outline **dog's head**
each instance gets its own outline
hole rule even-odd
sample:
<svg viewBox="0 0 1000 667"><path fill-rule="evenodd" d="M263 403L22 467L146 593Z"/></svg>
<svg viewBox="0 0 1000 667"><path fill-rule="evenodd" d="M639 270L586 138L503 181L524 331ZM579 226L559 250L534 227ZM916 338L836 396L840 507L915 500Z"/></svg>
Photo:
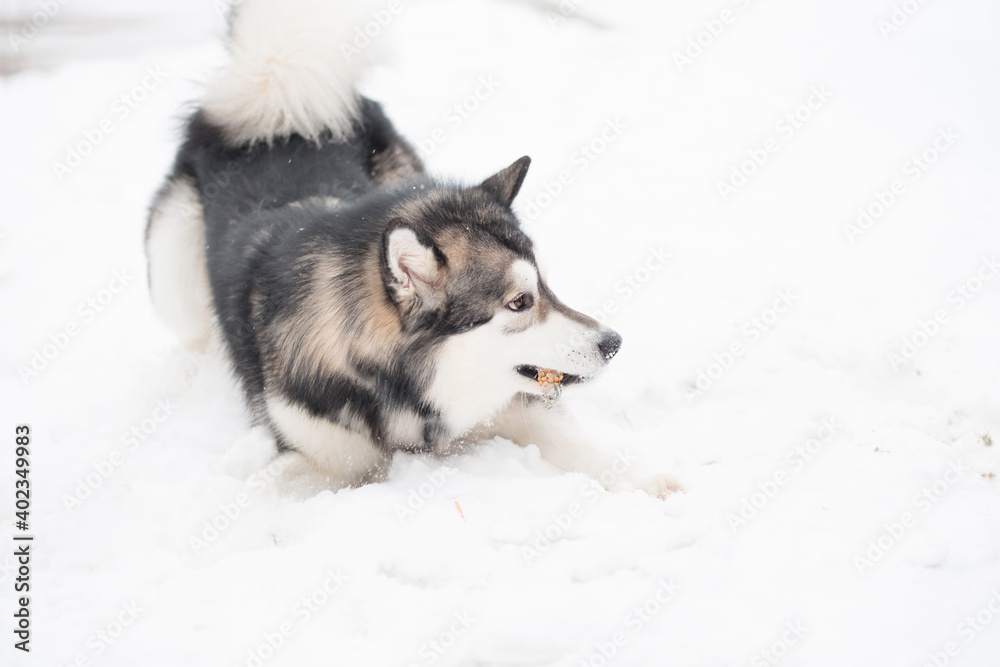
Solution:
<svg viewBox="0 0 1000 667"><path fill-rule="evenodd" d="M563 372L562 385L578 384L596 376L620 349L621 337L595 320L562 304L539 273L530 239L523 233L510 205L523 183L530 161L525 157L472 188L433 188L399 204L382 236L382 264L387 291L399 312L405 329L414 337L436 347L434 375L429 397L447 413L454 428L470 428L520 393L541 394L537 378L540 368Z"/></svg>

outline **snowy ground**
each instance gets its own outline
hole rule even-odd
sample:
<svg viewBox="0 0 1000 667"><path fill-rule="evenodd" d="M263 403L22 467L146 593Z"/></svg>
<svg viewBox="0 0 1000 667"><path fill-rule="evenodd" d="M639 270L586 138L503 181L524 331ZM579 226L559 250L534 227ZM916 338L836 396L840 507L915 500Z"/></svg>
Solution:
<svg viewBox="0 0 1000 667"><path fill-rule="evenodd" d="M367 85L438 173L478 180L525 153L535 158L519 206L563 300L608 320L626 340L605 378L565 399L607 445L637 453L641 466L678 476L688 492L661 501L638 494L607 494L541 461L536 450L497 440L451 460L401 455L386 483L302 499L281 496L272 486L271 442L251 428L223 363L181 352L153 314L146 291L142 239L145 211L173 156L182 108L222 54L215 38L222 25L211 2L69 2L21 51L23 71L0 81L2 215L0 219L0 303L6 319L1 353L3 525L13 525L14 425L32 426L32 654L13 650L14 547L1 547L3 665L439 665L993 666L1000 652L1000 449L1000 361L999 48L995 35L1000 7L986 0L892 1L585 2L565 21L550 22L541 1L408 0L373 45L389 55Z"/></svg>

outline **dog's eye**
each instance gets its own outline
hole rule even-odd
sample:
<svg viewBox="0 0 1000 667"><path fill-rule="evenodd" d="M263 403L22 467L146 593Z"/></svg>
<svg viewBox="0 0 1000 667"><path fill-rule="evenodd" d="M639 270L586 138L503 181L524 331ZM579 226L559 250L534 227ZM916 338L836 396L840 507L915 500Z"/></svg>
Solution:
<svg viewBox="0 0 1000 667"><path fill-rule="evenodd" d="M510 310L516 312L529 309L532 305L532 298L530 294L517 294L517 296L505 305Z"/></svg>

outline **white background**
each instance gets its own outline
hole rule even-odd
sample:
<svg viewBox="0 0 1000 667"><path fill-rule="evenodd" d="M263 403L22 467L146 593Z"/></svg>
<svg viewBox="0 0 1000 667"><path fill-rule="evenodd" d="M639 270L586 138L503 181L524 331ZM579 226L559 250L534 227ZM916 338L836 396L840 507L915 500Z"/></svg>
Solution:
<svg viewBox="0 0 1000 667"><path fill-rule="evenodd" d="M564 401L607 446L636 452L647 471L671 473L687 490L664 501L638 494L591 494L585 477L560 473L528 448L497 440L456 459L397 456L386 483L299 499L283 496L262 480L273 445L252 429L224 362L182 352L152 311L146 289L142 238L148 204L170 165L185 112L220 59L223 22L212 3L75 0L14 51L15 21L3 39L4 70L23 70L0 80L0 304L4 315L0 394L3 409L2 524L13 524L13 432L20 422L33 427L33 653L12 650L13 558L1 548L3 665L189 665L322 665L600 665L618 634L609 665L841 665L996 665L999 648L1000 573L1000 443L1000 382L1000 279L986 267L1000 257L997 191L1000 51L995 35L1000 9L985 0L913 3L900 28L885 35L892 1L588 2L554 26L543 2L424 0L408 2L371 46L385 55L365 86L414 143L445 127L445 138L425 159L434 173L475 182L527 153L535 160L518 203L557 293L574 307L606 316L626 342L604 378L567 395ZM898 179L902 188L880 218L851 240L845 230ZM625 127L591 162L579 156L611 120ZM943 131L955 137L924 171L911 167ZM724 200L718 189L737 169L753 174ZM760 167L745 162L771 138L777 148ZM482 76L500 84L484 100L471 100ZM672 256L658 271L643 268L653 248ZM4 18L32 15L30 2L5 5ZM794 304L778 317L769 310L783 290ZM460 124L450 121L455 103L477 107ZM348 579L334 593L317 592L338 571ZM554 199L545 192L564 170L570 182ZM68 173L57 173L72 151L89 153ZM655 601L662 581L677 586L671 600ZM779 123L795 112L803 119L791 134ZM306 615L300 600L313 595L325 601ZM814 88L827 90L828 99L804 108ZM691 62L678 64L677 55L700 39ZM825 419L834 434L812 443ZM401 520L399 507L423 505Z"/></svg>

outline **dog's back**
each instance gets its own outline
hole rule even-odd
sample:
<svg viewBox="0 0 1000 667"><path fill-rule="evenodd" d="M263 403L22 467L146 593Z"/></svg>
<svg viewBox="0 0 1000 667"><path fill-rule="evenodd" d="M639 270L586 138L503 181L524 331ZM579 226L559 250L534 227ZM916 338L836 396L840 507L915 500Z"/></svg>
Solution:
<svg viewBox="0 0 1000 667"><path fill-rule="evenodd" d="M231 222L234 211L244 221L251 220L262 211L297 203L335 199L346 203L376 188L420 177L423 167L413 150L395 131L376 102L362 98L359 102L359 113L347 135L335 136L327 130L312 141L297 133L270 141L258 141L234 146L227 140L224 128L212 123L204 111L197 112L188 123L186 140L180 149L174 175L195 179L205 207L205 217L210 228L220 222L220 216Z"/></svg>
<svg viewBox="0 0 1000 667"><path fill-rule="evenodd" d="M378 104L357 94L355 84L365 60L360 56L345 57L339 50L354 24L349 2L246 0L232 17L229 39L230 62L210 86L205 100L186 125L185 136L171 175L154 201L146 231L151 293L157 310L189 348L204 349L210 339L213 316L213 293L232 296L234 287L244 283L252 252L233 255L231 248L267 247L300 217L290 210L280 217L268 212L291 205L301 209L301 216L333 204L344 204L375 189L421 177L424 168L415 152L395 131ZM212 252L227 254L223 262L210 261ZM220 267L210 277L206 266Z"/></svg>
<svg viewBox="0 0 1000 667"><path fill-rule="evenodd" d="M531 163L525 156L474 186L445 183L424 176L422 164L375 104L357 94L355 86L360 60L339 51L354 23L331 0L248 0L236 9L229 44L231 59L190 121L173 172L155 202L146 234L153 304L189 347L204 347L217 331L256 418L270 427L280 448L299 452L336 480L357 484L382 471L392 451L438 450L493 431L526 443L537 434L550 434L546 456L567 464L566 429L536 409L555 390L593 378L618 351L622 337L559 301L539 273L532 246L511 207ZM513 408L517 396L534 406ZM587 468L599 459L586 455Z"/></svg>

